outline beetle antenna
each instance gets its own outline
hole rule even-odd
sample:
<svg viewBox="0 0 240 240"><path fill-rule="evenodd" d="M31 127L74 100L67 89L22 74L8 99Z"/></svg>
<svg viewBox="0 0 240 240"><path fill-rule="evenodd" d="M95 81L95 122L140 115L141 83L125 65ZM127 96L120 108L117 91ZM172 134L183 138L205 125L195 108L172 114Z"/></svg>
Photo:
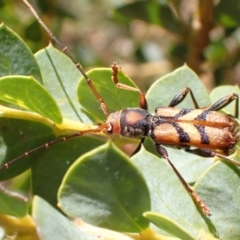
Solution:
<svg viewBox="0 0 240 240"><path fill-rule="evenodd" d="M105 115L108 116L109 114L109 112L106 103L97 91L94 86L92 80L86 73L81 65L73 56L68 50L67 46L64 46L56 37L41 19L30 3L26 0L22 0L27 6L35 17L36 19L39 23L45 30L49 36L59 47L64 54L68 56L69 59L73 62L76 67L80 72L86 80L86 81L90 88L93 93L99 102L100 104L100 106Z"/></svg>

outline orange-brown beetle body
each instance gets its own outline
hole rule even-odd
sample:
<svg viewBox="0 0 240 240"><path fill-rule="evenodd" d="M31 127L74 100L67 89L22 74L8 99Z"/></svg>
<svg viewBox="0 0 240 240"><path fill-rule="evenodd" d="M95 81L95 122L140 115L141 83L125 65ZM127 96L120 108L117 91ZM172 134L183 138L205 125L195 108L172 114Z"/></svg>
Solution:
<svg viewBox="0 0 240 240"><path fill-rule="evenodd" d="M239 139L239 124L234 117L218 112L199 109L184 109L162 108L156 109L156 115L152 119L151 132L151 136L154 141L166 145L175 145L178 147L182 147L191 146L199 148L216 150L228 155L230 149L234 148Z"/></svg>
<svg viewBox="0 0 240 240"><path fill-rule="evenodd" d="M206 215L210 215L210 210L201 199L186 182L172 163L168 156L167 150L162 145L185 149L188 152L201 156L208 157L212 157L217 156L240 167L240 163L233 160L227 157L234 149L239 139L239 124L236 118L238 115L238 95L233 93L221 99L209 107L200 109L190 88L186 88L176 95L171 102L168 107L158 107L155 111L155 115L151 115L147 110L140 108L129 108L118 111L107 116L106 122L107 126L105 133L110 134L120 134L126 137L143 139L149 135L155 143L155 150L165 159L166 159L188 192L199 205ZM183 100L188 93L190 93L196 109L190 109L184 108L180 109L174 107ZM235 117L216 111L221 109L234 100L236 101L235 108Z"/></svg>
<svg viewBox="0 0 240 240"><path fill-rule="evenodd" d="M174 146L180 148L196 147L203 149L210 149L228 155L235 146L239 138L239 122L232 116L218 112L201 109L179 109L171 107L160 107L156 109L155 115L149 114L146 110L138 108L129 108L110 114L106 122L107 123L112 125L112 129L109 133L121 134L126 137L135 138L142 138L149 135L157 144Z"/></svg>

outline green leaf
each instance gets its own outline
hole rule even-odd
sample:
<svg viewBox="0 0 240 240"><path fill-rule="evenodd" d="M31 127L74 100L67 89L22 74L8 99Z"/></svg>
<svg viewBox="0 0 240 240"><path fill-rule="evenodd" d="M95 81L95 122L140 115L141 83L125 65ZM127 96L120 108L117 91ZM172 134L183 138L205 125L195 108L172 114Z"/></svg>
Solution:
<svg viewBox="0 0 240 240"><path fill-rule="evenodd" d="M0 148L1 156L0 161L1 165L19 156L24 153L49 141L55 138L55 135L52 128L42 123L29 121L29 120L18 119L8 118L0 118L0 132L1 136L0 141ZM8 179L17 175L21 173L30 167L32 163L38 159L45 151L40 151L35 153L16 162L10 166L6 169L1 170L0 180Z"/></svg>
<svg viewBox="0 0 240 240"><path fill-rule="evenodd" d="M79 105L76 92L77 85L81 77L80 73L70 59L58 50L51 45L46 48L41 50L35 54L36 59L40 68L43 78L43 85L53 97L57 103L64 117L70 119L79 121L80 120L84 120L84 115L79 112Z"/></svg>
<svg viewBox="0 0 240 240"><path fill-rule="evenodd" d="M151 212L145 212L143 215L150 221L160 228L164 230L170 234L177 237L181 239L188 240L193 240L197 239L192 236L176 222L170 219L165 216Z"/></svg>
<svg viewBox="0 0 240 240"><path fill-rule="evenodd" d="M62 123L62 118L61 113L53 98L49 94L33 77L10 76L0 78L0 99L5 101L16 105L28 110L30 110L50 119L56 123Z"/></svg>
<svg viewBox="0 0 240 240"><path fill-rule="evenodd" d="M69 140L66 142L59 143L53 146L42 154L40 161L35 161L32 167L32 190L34 195L37 195L43 198L54 206L57 206L57 193L60 186L63 178L71 164L80 157L80 156L89 151L96 148L104 143L104 141L93 137L87 136L80 137Z"/></svg>
<svg viewBox="0 0 240 240"><path fill-rule="evenodd" d="M147 183L150 192L151 198L151 211L157 213L161 214L175 221L187 232L197 238L199 231L203 229L207 231L207 227L203 220L201 215L194 203L192 199L189 195L176 175L166 161L148 152L143 148L136 154L131 158L141 171ZM163 234L165 229L161 229Z"/></svg>
<svg viewBox="0 0 240 240"><path fill-rule="evenodd" d="M160 25L166 29L179 34L181 28L179 23L176 19L171 9L167 3L162 1L135 1L137 2L130 3L117 8L116 11L117 13L129 18L134 19L139 19L148 23Z"/></svg>
<svg viewBox="0 0 240 240"><path fill-rule="evenodd" d="M176 149L164 146L167 151L169 156L171 160L177 168L180 173L184 178L186 182L191 183L195 183L198 179L205 171L214 161L213 158L205 158L192 154L185 152L184 150ZM160 155L156 152L153 141L149 138L144 140L144 147L150 152L154 154L158 157Z"/></svg>
<svg viewBox="0 0 240 240"><path fill-rule="evenodd" d="M240 210L239 205L240 197L240 169L232 164L227 164L220 162L213 165L199 180L196 184L195 188L198 193L209 207L211 211L212 215L210 218L210 226L220 239L240 239L240 230L239 226L240 218ZM239 149L235 156L239 157ZM230 156L232 159L234 156Z"/></svg>
<svg viewBox="0 0 240 240"><path fill-rule="evenodd" d="M58 196L59 200L59 205L66 214L71 217L80 217L85 221L98 226L124 232L139 232L148 226L148 221L142 217L142 213L150 209L150 204L149 193L141 174L132 164L124 154L111 144L108 143L84 155L76 162L71 167L65 177L59 190Z"/></svg>
<svg viewBox="0 0 240 240"><path fill-rule="evenodd" d="M99 94L103 98L107 105L108 109L110 113L119 110L129 107L138 107L139 103L138 102L138 92L129 91L122 89L117 88L111 79L112 74L110 69L101 68L103 69L95 69L86 73L93 81L94 86ZM82 78L78 86L77 95L84 112L94 121L105 121L106 117L100 107L100 105L96 98L90 89L84 78ZM118 79L120 83L128 85L128 86L137 87L126 75L119 71L118 75Z"/></svg>
<svg viewBox="0 0 240 240"><path fill-rule="evenodd" d="M36 61L33 55L30 50L19 36L9 28L4 25L2 22L0 25L0 77L8 75L20 75L29 76L31 75L40 82L42 81L41 74Z"/></svg>
<svg viewBox="0 0 240 240"><path fill-rule="evenodd" d="M62 240L71 239L88 240L92 240L96 238L94 238L82 231L71 222L65 217L46 202L42 199L39 197L34 197L33 202L33 208L32 213L33 217L37 225L39 234L41 237L41 239L50 240Z"/></svg>
<svg viewBox="0 0 240 240"><path fill-rule="evenodd" d="M0 213L7 215L10 215L16 217L24 217L27 213L27 201L24 197L19 194L15 193L5 189L1 186L0 187Z"/></svg>
<svg viewBox="0 0 240 240"><path fill-rule="evenodd" d="M186 87L191 88L196 99L198 103L199 107L205 107L210 105L211 103L209 96L205 87L197 75L188 67L185 65L177 69L171 73L164 76L154 83L149 89L146 95L149 105L149 112L154 113L156 107L165 107L169 105L174 96ZM176 106L176 108L194 108L193 103L189 94L188 95L183 102Z"/></svg>

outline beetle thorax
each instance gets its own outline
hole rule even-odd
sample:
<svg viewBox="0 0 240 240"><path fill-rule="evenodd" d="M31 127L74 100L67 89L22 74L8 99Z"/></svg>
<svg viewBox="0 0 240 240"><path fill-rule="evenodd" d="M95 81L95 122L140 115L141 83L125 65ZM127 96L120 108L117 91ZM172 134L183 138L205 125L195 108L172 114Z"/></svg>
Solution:
<svg viewBox="0 0 240 240"><path fill-rule="evenodd" d="M120 134L123 136L131 138L141 138L147 135L149 131L149 126L150 120L152 116L145 110L140 108L129 108L116 112L109 115L106 122L107 124L111 125L111 133L110 131L107 133L114 134Z"/></svg>

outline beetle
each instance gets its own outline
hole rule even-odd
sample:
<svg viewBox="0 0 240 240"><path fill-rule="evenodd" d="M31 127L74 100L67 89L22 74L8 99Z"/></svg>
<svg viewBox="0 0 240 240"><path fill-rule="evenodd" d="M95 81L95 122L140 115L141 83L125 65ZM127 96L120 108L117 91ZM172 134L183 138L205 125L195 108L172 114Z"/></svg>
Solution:
<svg viewBox="0 0 240 240"><path fill-rule="evenodd" d="M141 139L142 143L147 135L153 140L155 148L159 155L165 159L170 165L185 188L192 198L201 208L205 215L210 215L210 210L208 207L183 178L179 172L172 163L164 146L168 146L186 150L187 152L206 157L218 157L235 165L240 166L239 162L233 160L228 157L234 150L236 145L239 140L239 124L236 119L239 115L238 111L239 101L238 95L234 93L222 98L215 103L205 108L199 108L198 104L191 89L187 87L178 93L172 100L167 107L159 107L155 109L155 114L150 114L147 110L147 101L144 94L139 89L123 84L118 81L118 73L120 69L115 62L112 66L112 80L117 88L120 88L125 90L138 92L139 98L139 108L128 108L109 113L107 105L95 88L91 80L81 66L68 51L67 47L62 44L46 26L32 7L26 0L22 1L27 5L38 21L47 32L52 40L56 42L59 47L72 61L83 76L99 103L102 110L106 117L106 122L92 129L85 130L44 144L23 154L0 167L0 170L7 168L15 162L41 149L47 148L53 145L73 138L91 133L98 133L102 132L108 135L115 134L119 134L125 137ZM216 112L235 100L235 111L234 116ZM189 93L194 105L195 109L183 108L176 108L177 105L183 101Z"/></svg>

